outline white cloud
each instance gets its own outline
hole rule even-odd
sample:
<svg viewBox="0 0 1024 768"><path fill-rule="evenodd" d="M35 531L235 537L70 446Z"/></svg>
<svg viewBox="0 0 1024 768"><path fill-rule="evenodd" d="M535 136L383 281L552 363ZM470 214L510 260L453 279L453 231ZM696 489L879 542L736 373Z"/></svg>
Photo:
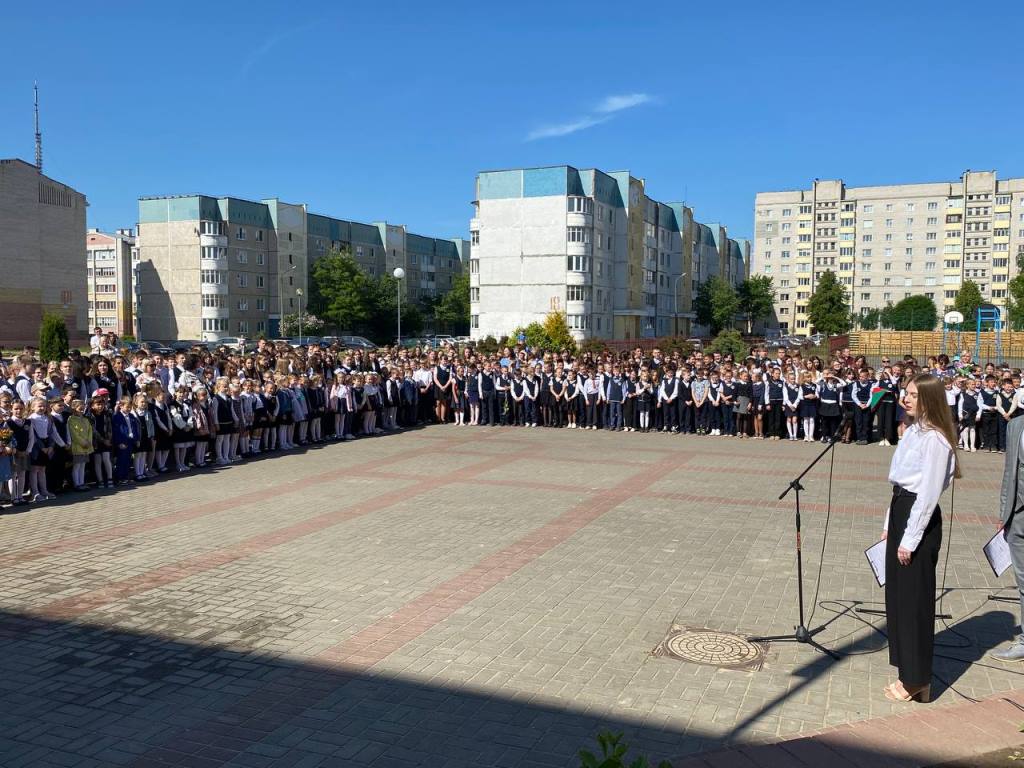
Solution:
<svg viewBox="0 0 1024 768"><path fill-rule="evenodd" d="M596 108L596 111L600 113L612 113L635 107L649 102L653 99L650 95L642 93L636 93L632 94L607 96Z"/></svg>
<svg viewBox="0 0 1024 768"><path fill-rule="evenodd" d="M565 136L595 126L608 120L611 116L585 116L570 122L542 126L529 133L526 140L531 141L538 139Z"/></svg>
<svg viewBox="0 0 1024 768"><path fill-rule="evenodd" d="M526 141L565 136L590 128L610 120L619 112L653 101L650 95L642 93L629 94L608 96L595 106L591 113L567 122L544 125L531 131L526 137Z"/></svg>

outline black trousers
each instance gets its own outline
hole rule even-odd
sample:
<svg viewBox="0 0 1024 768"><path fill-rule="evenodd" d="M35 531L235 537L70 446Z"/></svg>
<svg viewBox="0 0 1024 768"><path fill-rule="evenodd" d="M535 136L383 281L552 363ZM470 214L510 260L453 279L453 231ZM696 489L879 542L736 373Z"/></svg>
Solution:
<svg viewBox="0 0 1024 768"><path fill-rule="evenodd" d="M768 437L782 437L785 423L783 402L773 400L768 403L772 407L764 413L766 423L764 433Z"/></svg>
<svg viewBox="0 0 1024 768"><path fill-rule="evenodd" d="M482 425L497 425L497 402L494 389L482 393L480 399L480 416L479 423Z"/></svg>
<svg viewBox="0 0 1024 768"><path fill-rule="evenodd" d="M880 436L885 440L895 445L898 439L896 419L896 403L894 398L890 395L885 395L879 403L877 410L877 420Z"/></svg>
<svg viewBox="0 0 1024 768"><path fill-rule="evenodd" d="M931 683L934 642L936 570L942 539L941 510L936 507L909 565L900 565L897 554L916 495L895 487L889 514L885 567L886 576L885 596L890 665L898 668L900 681L906 686L913 687Z"/></svg>

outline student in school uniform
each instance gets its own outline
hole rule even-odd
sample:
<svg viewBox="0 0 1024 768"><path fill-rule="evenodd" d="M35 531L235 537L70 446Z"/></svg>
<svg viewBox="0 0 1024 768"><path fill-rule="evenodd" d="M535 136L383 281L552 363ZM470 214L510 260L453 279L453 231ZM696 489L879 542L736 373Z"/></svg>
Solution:
<svg viewBox="0 0 1024 768"><path fill-rule="evenodd" d="M736 401L736 386L731 369L727 368L721 378L720 404L721 434L731 437L736 435L734 412Z"/></svg>
<svg viewBox="0 0 1024 768"><path fill-rule="evenodd" d="M854 418L857 441L857 445L867 445L870 441L871 435L872 415L870 405L873 384L869 377L869 372L867 368L861 368L851 390L851 400L854 406Z"/></svg>
<svg viewBox="0 0 1024 768"><path fill-rule="evenodd" d="M654 407L654 400L655 396L653 387L648 370L645 369L641 371L637 388L637 398L636 398L639 420L639 427L641 432L646 433L650 431L650 422L651 412Z"/></svg>
<svg viewBox="0 0 1024 768"><path fill-rule="evenodd" d="M842 391L842 382L836 377L832 371L827 371L817 387L818 409L821 420L821 442L826 443L839 439L838 431L842 417L841 403Z"/></svg>
<svg viewBox="0 0 1024 768"><path fill-rule="evenodd" d="M704 368L698 368L691 383L691 390L695 422L695 430L697 435L707 435L709 431L709 419L708 415L709 405L707 401L708 393L708 382Z"/></svg>
<svg viewBox="0 0 1024 768"><path fill-rule="evenodd" d="M996 407L997 403L998 390L996 386L996 379L994 375L985 375L984 386L980 393L982 442L982 446L988 452L995 452L998 447L998 425L999 415Z"/></svg>
<svg viewBox="0 0 1024 768"><path fill-rule="evenodd" d="M526 423L525 418L525 379L521 369L516 368L513 372L510 384L511 414L511 424L522 427Z"/></svg>
<svg viewBox="0 0 1024 768"><path fill-rule="evenodd" d="M495 385L490 363L484 363L483 367L477 374L477 380L480 403L480 416L477 423L481 426L497 426L496 400Z"/></svg>
<svg viewBox="0 0 1024 768"><path fill-rule="evenodd" d="M27 451L29 458L29 482L33 502L37 502L55 499L57 495L50 493L47 484L46 469L53 456L55 446L64 447L65 443L55 428L49 412L49 406L45 397L35 397L29 404L30 415L27 420L28 430L28 440Z"/></svg>
<svg viewBox="0 0 1024 768"><path fill-rule="evenodd" d="M605 428L612 431L622 431L623 427L622 412L622 403L624 396L624 385L618 366L613 366L612 375L607 381L605 396L608 403L608 420Z"/></svg>
<svg viewBox="0 0 1024 768"><path fill-rule="evenodd" d="M451 399L455 425L460 426L465 425L465 419L467 402L466 397L466 372L462 365L456 365L454 368L451 391Z"/></svg>
<svg viewBox="0 0 1024 768"><path fill-rule="evenodd" d="M695 420L693 394L691 388L693 376L691 367L686 365L677 370L678 392L677 400L678 406L678 421L680 432L684 434L693 434L695 430Z"/></svg>
<svg viewBox="0 0 1024 768"><path fill-rule="evenodd" d="M959 399L958 414L958 422L960 430L960 443L964 450L970 452L977 452L977 426L981 418L981 407L977 390L977 381L972 378L965 381L964 388Z"/></svg>
<svg viewBox="0 0 1024 768"><path fill-rule="evenodd" d="M191 392L186 386L180 386L175 391L169 408L172 424L172 438L176 471L180 473L189 470L186 456L190 448L194 448L195 439L192 409L188 399Z"/></svg>
<svg viewBox="0 0 1024 768"><path fill-rule="evenodd" d="M753 424L754 439L765 439L764 420L764 412L766 397L766 388L763 379L762 371L756 370L751 375L751 412Z"/></svg>
<svg viewBox="0 0 1024 768"><path fill-rule="evenodd" d="M72 489L81 492L87 490L85 479L86 464L93 450L92 422L86 417L86 405L81 399L74 399L71 404L71 413L68 419L68 426L71 443L72 463Z"/></svg>
<svg viewBox="0 0 1024 768"><path fill-rule="evenodd" d="M116 485L126 485L132 482L133 462L133 453L139 444L140 424L137 418L132 411L132 401L130 396L126 395L117 402L117 410L112 419L114 442L114 477Z"/></svg>
<svg viewBox="0 0 1024 768"><path fill-rule="evenodd" d="M783 392L785 383L781 375L781 368L774 365L771 369L770 377L765 384L765 404L766 434L772 440L780 440L785 422L785 415L783 411Z"/></svg>
<svg viewBox="0 0 1024 768"><path fill-rule="evenodd" d="M93 398L90 402L90 415L94 440L93 451L94 474L97 488L114 488L111 455L113 444L113 430L112 417L107 406L107 390L99 390L93 394Z"/></svg>
<svg viewBox="0 0 1024 768"><path fill-rule="evenodd" d="M495 397L498 421L501 426L506 426L510 423L511 415L511 404L510 400L511 380L507 366L495 367L494 375L495 383Z"/></svg>
<svg viewBox="0 0 1024 768"><path fill-rule="evenodd" d="M678 383L673 370L666 370L659 387L659 403L661 410L663 423L661 431L674 433L678 431L677 417L678 413L677 399L678 395L677 387Z"/></svg>
<svg viewBox="0 0 1024 768"><path fill-rule="evenodd" d="M624 379L623 386L624 397L623 404L623 415L624 431L631 432L636 431L637 393L638 378L635 368L631 368L628 374Z"/></svg>
<svg viewBox="0 0 1024 768"><path fill-rule="evenodd" d="M575 370L570 370L565 385L563 396L568 421L567 427L573 429L578 427L579 404L582 397L582 383Z"/></svg>
<svg viewBox="0 0 1024 768"><path fill-rule="evenodd" d="M551 423L547 426L562 427L566 411L563 396L565 386L565 382L558 370L549 380L549 405L551 413Z"/></svg>
<svg viewBox="0 0 1024 768"><path fill-rule="evenodd" d="M899 393L899 383L893 379L891 369L884 369L879 373L877 385L886 390L877 406L877 421L880 437L881 435L880 445L887 446L896 444L898 437L897 433L896 412L897 400Z"/></svg>
<svg viewBox="0 0 1024 768"><path fill-rule="evenodd" d="M801 389L796 379L796 375L791 369L786 375L785 382L783 386L783 405L786 421L788 440L795 441L799 439L799 413L801 398Z"/></svg>
<svg viewBox="0 0 1024 768"><path fill-rule="evenodd" d="M736 433L740 439L749 438L752 433L751 426L754 420L754 388L751 382L751 374L746 368L741 368L733 390L735 394L735 403L732 410L736 420Z"/></svg>
<svg viewBox="0 0 1024 768"><path fill-rule="evenodd" d="M708 386L707 407L710 429L709 434L713 436L718 436L722 434L721 427L721 405L722 399L720 375L718 369L713 369L710 373Z"/></svg>
<svg viewBox="0 0 1024 768"><path fill-rule="evenodd" d="M536 401L539 389L539 382L537 378L537 369L528 367L524 380L523 387L524 395L523 406L525 426L534 428L538 426L537 406Z"/></svg>
<svg viewBox="0 0 1024 768"><path fill-rule="evenodd" d="M805 442L813 442L815 438L815 430L819 407L818 388L813 378L813 372L806 370L801 373L801 396L799 408L799 415L803 429Z"/></svg>
<svg viewBox="0 0 1024 768"><path fill-rule="evenodd" d="M1004 452L1006 448L1007 427L1017 409L1017 403L1014 388L1011 380L1007 379L1002 382L1001 388L996 398L996 410L998 414L997 447L998 452Z"/></svg>

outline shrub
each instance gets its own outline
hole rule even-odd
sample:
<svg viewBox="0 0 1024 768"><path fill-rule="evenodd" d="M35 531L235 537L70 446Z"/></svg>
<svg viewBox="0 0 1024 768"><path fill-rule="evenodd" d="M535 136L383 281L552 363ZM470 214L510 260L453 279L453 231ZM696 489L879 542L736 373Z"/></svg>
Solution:
<svg viewBox="0 0 1024 768"><path fill-rule="evenodd" d="M589 353L593 355L601 355L608 349L606 344L603 340L591 338L583 341L579 348L579 352L584 354Z"/></svg>
<svg viewBox="0 0 1024 768"><path fill-rule="evenodd" d="M626 762L627 744L622 743L622 734L613 734L608 731L603 731L598 734L597 739L602 751L601 759L586 750L580 750L581 768L648 768L649 764L645 756L640 756L628 763ZM667 761L662 761L657 768L672 768L671 764Z"/></svg>
<svg viewBox="0 0 1024 768"><path fill-rule="evenodd" d="M716 336L708 346L708 351L713 352L720 352L723 356L731 354L735 360L740 360L745 357L749 348L739 332L735 330L723 330Z"/></svg>
<svg viewBox="0 0 1024 768"><path fill-rule="evenodd" d="M498 342L493 335L489 335L484 338L476 342L475 346L478 353L488 355L496 353L498 350Z"/></svg>
<svg viewBox="0 0 1024 768"><path fill-rule="evenodd" d="M689 356L693 351L693 345L683 336L673 336L664 338L660 342L660 348L665 354L670 356L677 352L684 358Z"/></svg>
<svg viewBox="0 0 1024 768"><path fill-rule="evenodd" d="M54 313L45 313L43 317L40 332L39 354L42 361L47 362L60 360L68 355L69 343L67 326L63 317Z"/></svg>

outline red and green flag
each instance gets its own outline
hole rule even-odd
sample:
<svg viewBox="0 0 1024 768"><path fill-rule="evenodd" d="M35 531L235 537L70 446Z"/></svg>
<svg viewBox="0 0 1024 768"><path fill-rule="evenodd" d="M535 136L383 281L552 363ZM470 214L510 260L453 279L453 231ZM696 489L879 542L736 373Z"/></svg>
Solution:
<svg viewBox="0 0 1024 768"><path fill-rule="evenodd" d="M890 391L888 389L878 386L873 386L871 392L869 407L874 409L885 395Z"/></svg>

